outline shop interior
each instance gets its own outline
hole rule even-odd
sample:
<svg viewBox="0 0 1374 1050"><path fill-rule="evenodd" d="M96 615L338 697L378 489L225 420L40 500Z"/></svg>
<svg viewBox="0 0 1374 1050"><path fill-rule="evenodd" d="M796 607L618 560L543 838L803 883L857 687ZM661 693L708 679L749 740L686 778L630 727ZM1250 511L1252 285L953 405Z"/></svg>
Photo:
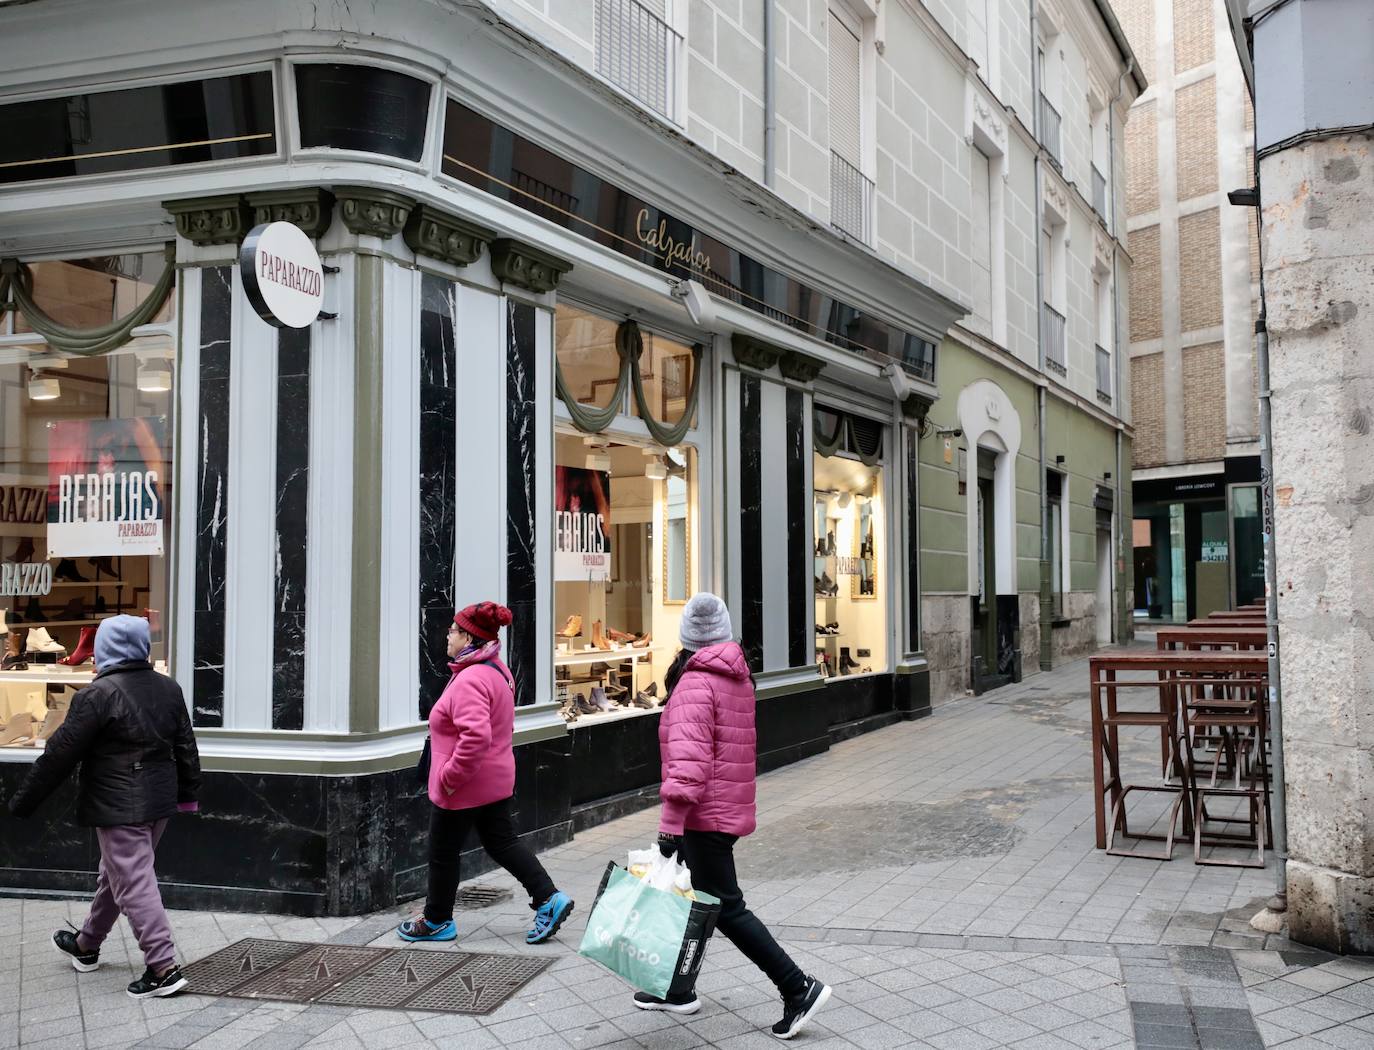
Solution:
<svg viewBox="0 0 1374 1050"><path fill-rule="evenodd" d="M844 454L826 456L814 455L814 525L815 657L822 678L836 678L887 671L887 596L880 593L879 581L887 578L883 570L885 550L882 470Z"/></svg>
<svg viewBox="0 0 1374 1050"><path fill-rule="evenodd" d="M17 310L0 314L0 647L0 747L41 747L63 721L76 690L94 679L93 648L95 631L101 619L124 612L150 620L154 666L166 671L166 641L162 616L168 592L167 505L172 496L171 424L174 341L171 325L172 295L159 313L117 350L90 356L54 352ZM50 484L50 468L102 478L134 462L157 473L162 530L159 553L123 553L105 539L55 539L48 526L50 501L59 497ZM162 252L43 263L32 265L34 301L49 318L65 326L90 329L125 316L147 296L163 265ZM82 433L80 421L94 423L75 456L69 435ZM123 427L100 429L109 420L128 421Z"/></svg>

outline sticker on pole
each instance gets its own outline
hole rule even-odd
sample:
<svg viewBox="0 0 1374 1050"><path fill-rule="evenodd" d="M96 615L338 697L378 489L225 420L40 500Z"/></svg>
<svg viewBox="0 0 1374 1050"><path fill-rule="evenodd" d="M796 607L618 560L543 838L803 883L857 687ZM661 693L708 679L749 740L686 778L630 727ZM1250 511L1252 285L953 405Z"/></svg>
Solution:
<svg viewBox="0 0 1374 1050"><path fill-rule="evenodd" d="M240 254L241 279L248 299L262 319L279 328L305 328L314 322L321 313L323 265L312 241L300 228L289 222L278 221L255 226L244 240Z"/></svg>

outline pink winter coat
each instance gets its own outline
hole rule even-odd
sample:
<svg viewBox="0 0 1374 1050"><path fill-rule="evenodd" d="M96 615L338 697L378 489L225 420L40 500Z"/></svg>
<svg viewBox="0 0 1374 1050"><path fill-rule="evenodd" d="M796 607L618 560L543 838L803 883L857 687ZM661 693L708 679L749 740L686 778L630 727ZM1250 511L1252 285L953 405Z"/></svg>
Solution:
<svg viewBox="0 0 1374 1050"><path fill-rule="evenodd" d="M679 836L685 829L722 832L739 836L749 835L756 827L756 766L755 695L745 657L739 644L730 642L700 650L689 660L666 705L659 726L662 768L660 832Z"/></svg>
<svg viewBox="0 0 1374 1050"><path fill-rule="evenodd" d="M427 795L436 806L451 810L470 809L510 797L514 791L515 769L513 750L514 693L509 670L498 658L489 664L472 664L454 675L430 713L431 761Z"/></svg>

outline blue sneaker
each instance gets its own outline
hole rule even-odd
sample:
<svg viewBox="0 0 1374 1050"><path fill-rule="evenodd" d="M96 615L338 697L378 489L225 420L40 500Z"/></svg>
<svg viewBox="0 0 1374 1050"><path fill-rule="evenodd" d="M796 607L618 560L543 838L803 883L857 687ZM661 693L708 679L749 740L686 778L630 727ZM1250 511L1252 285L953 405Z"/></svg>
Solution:
<svg viewBox="0 0 1374 1050"><path fill-rule="evenodd" d="M533 927L526 933L526 943L531 944L541 943L553 937L573 910L574 901L561 891L556 891L536 911Z"/></svg>
<svg viewBox="0 0 1374 1050"><path fill-rule="evenodd" d="M451 919L441 924L433 924L424 918L420 917L403 922L397 929L398 937L409 942L442 942L455 940L457 935L455 922Z"/></svg>

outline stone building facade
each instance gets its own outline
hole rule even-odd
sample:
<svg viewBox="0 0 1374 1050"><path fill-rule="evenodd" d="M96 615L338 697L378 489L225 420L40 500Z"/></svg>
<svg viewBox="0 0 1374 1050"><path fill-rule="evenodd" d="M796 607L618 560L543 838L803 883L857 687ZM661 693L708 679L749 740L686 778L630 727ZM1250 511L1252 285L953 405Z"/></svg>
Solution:
<svg viewBox="0 0 1374 1050"><path fill-rule="evenodd" d="M1258 423L1253 346L1259 282L1256 229L1251 213L1228 206L1226 192L1253 184L1253 115L1238 60L1229 44L1223 0L1117 0L1116 7L1151 87L1135 101L1126 129L1127 235L1131 257L1130 366L1136 439L1134 450L1135 515L1132 558L1136 618L1143 622L1182 621L1262 595L1258 484Z"/></svg>

